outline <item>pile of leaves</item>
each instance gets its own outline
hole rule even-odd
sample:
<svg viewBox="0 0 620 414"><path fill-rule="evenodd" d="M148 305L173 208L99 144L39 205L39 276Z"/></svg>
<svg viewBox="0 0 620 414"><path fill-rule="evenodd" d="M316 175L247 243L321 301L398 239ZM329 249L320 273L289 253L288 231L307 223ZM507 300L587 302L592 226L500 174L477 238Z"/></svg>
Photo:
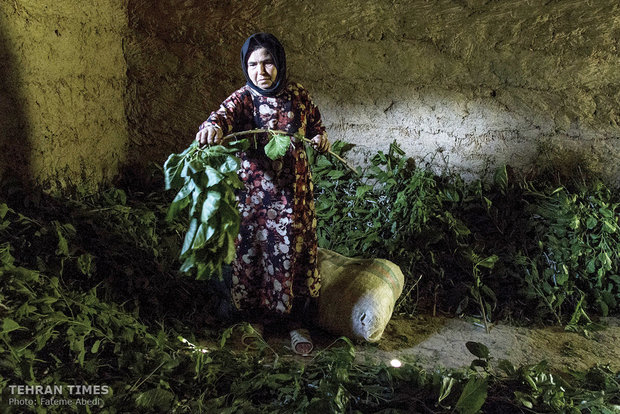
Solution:
<svg viewBox="0 0 620 414"><path fill-rule="evenodd" d="M187 413L234 412L285 413L290 412L365 412L389 409L395 412L475 413L480 409L497 412L531 408L540 412L607 412L620 402L620 375L603 366L558 378L544 363L516 368L504 360L497 369L491 368L489 352L482 344L467 343L474 359L469 369L428 371L411 362L396 369L382 361L359 361L352 343L343 337L305 364L262 343L257 351L247 352L233 344L240 334L251 329L248 325L236 325L221 332L220 343L211 340L208 345L197 345L204 328L194 299L208 289L205 282L175 275L177 251L167 250L184 238L178 232L186 223L165 224L166 208L170 200L159 194L142 194L113 189L77 200L56 200L26 196L23 204L0 202L0 305L0 389L3 412L151 412ZM10 385L68 385L107 385L98 407L44 404L45 394L16 396L33 401L32 405L9 404ZM151 296L159 301L126 300L132 297L140 298ZM121 246L101 246L113 239ZM117 260L122 267L108 267ZM172 302L179 301L177 312ZM204 306L209 297L202 296ZM126 281L119 285L118 276Z"/></svg>
<svg viewBox="0 0 620 414"><path fill-rule="evenodd" d="M436 175L428 169L419 167L393 143L387 153L378 152L362 175L353 174L324 156L315 160L313 169L317 210L319 245L349 256L382 257L392 260L401 267L406 277L406 288L396 311L411 313L419 309L477 316L483 324L505 317L573 325L590 322L588 315L605 316L620 312L620 196L598 181L577 185L553 185L548 181L520 178L507 167L498 168L493 183L465 182L456 175ZM347 149L345 143L336 143L334 150L341 153Z"/></svg>
<svg viewBox="0 0 620 414"><path fill-rule="evenodd" d="M246 325L225 329L214 321L215 292L209 282L181 275L178 261L191 219L182 214L166 220L175 195L163 191L163 173L154 172L151 183L137 188L107 188L93 195L77 188L70 197L51 196L10 184L0 191L0 385L2 412L75 412L104 410L108 412L335 412L370 411L459 413L532 411L541 412L612 412L620 403L620 374L600 365L586 372L555 373L544 363L516 368L506 361L494 363L488 350L479 344L467 344L474 358L471 368L459 370L426 370L412 362L395 369L384 361L359 359L352 344L343 337L305 364L266 345L251 353L235 344ZM407 275L409 287L399 305L402 312L434 305L446 312L460 305L463 312L480 310L473 293L479 292L483 304L497 317L497 306L516 313L526 303L536 304L552 318L579 315L617 311L617 285L617 199L607 188L551 191L514 183L500 171L495 189L465 184L418 169L395 148L389 154L377 154L371 172L358 178L324 157L316 157L314 171L317 187L321 244L346 254L388 257L400 264ZM75 385L108 385L109 393L101 396L104 407L43 406L39 395L32 406L8 405L11 385ZM570 256L573 246L564 240L579 240L594 250L586 256ZM522 276L528 271L542 280L515 280L513 272ZM447 298L455 289L464 293L454 305ZM497 244L500 233L515 238L511 243ZM503 283L519 287L520 295L509 294ZM417 291L432 299L428 304L417 298ZM572 278L575 269L588 277ZM470 305L462 303L462 296L470 298ZM584 312L574 313L575 304Z"/></svg>

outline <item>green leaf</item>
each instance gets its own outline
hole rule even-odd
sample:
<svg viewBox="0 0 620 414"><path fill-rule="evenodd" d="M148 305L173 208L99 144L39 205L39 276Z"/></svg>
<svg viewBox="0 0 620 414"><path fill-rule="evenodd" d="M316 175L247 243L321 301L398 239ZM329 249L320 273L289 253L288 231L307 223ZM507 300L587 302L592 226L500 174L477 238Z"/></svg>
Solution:
<svg viewBox="0 0 620 414"><path fill-rule="evenodd" d="M231 190L243 188L243 184L242 182L239 178L237 174L231 175L229 174L226 178L225 183L229 186Z"/></svg>
<svg viewBox="0 0 620 414"><path fill-rule="evenodd" d="M207 226L206 224L205 235L205 241L207 241L208 242L214 235L217 231L217 229L212 225L208 224Z"/></svg>
<svg viewBox="0 0 620 414"><path fill-rule="evenodd" d="M485 360L481 359L476 359L471 362L470 367L473 371L476 367L484 368L482 369L487 369L489 366L489 362Z"/></svg>
<svg viewBox="0 0 620 414"><path fill-rule="evenodd" d="M447 189L445 190L444 191L444 195L447 200L451 202L455 202L455 203L460 201L460 197L458 192L451 189Z"/></svg>
<svg viewBox="0 0 620 414"><path fill-rule="evenodd" d="M497 302L497 298L495 293L492 289L485 285L484 284L481 288L481 292L485 294L493 303L496 303Z"/></svg>
<svg viewBox="0 0 620 414"><path fill-rule="evenodd" d="M524 406L529 409L533 409L533 404L530 396L524 393L519 391L515 391L514 394L518 401Z"/></svg>
<svg viewBox="0 0 620 414"><path fill-rule="evenodd" d="M227 249L226 254L224 258L224 262L228 264L230 264L234 259L236 255L235 241L236 235L229 233L228 232L227 237Z"/></svg>
<svg viewBox="0 0 620 414"><path fill-rule="evenodd" d="M208 225L204 223L203 223L199 225L199 226L192 244L191 248L195 250L200 249L205 246L206 240L206 234Z"/></svg>
<svg viewBox="0 0 620 414"><path fill-rule="evenodd" d="M357 186L355 198L360 198L364 197L365 194L372 189L372 186L368 185L362 185L358 187Z"/></svg>
<svg viewBox="0 0 620 414"><path fill-rule="evenodd" d="M210 261L206 262L199 262L197 265L197 272L196 279L198 280L202 280L212 276L214 272L216 265L213 264L213 261ZM221 266L217 260L218 265L217 266L218 270ZM216 270L215 273L217 273Z"/></svg>
<svg viewBox="0 0 620 414"><path fill-rule="evenodd" d="M221 197L221 193L214 191L209 191L205 200L203 204L201 215L201 221L204 223L208 222L210 218L214 216L217 212L220 204Z"/></svg>
<svg viewBox="0 0 620 414"><path fill-rule="evenodd" d="M180 269L181 272L186 273L190 271L195 265L195 258L192 254L192 256L186 258L182 265Z"/></svg>
<svg viewBox="0 0 620 414"><path fill-rule="evenodd" d="M11 246L10 243L6 242L0 245L0 263L5 266L12 266L14 262L14 258L10 253Z"/></svg>
<svg viewBox="0 0 620 414"><path fill-rule="evenodd" d="M9 333L16 330L21 329L25 329L13 320L9 318L5 318L2 325L2 332L0 333Z"/></svg>
<svg viewBox="0 0 620 414"><path fill-rule="evenodd" d="M592 217L589 217L586 222L586 224L587 228L591 230L592 229L596 226L598 222L596 218Z"/></svg>
<svg viewBox="0 0 620 414"><path fill-rule="evenodd" d="M217 170L211 166L206 166L204 171L207 177L208 181L208 187L212 187L221 182L225 177L224 175Z"/></svg>
<svg viewBox="0 0 620 414"><path fill-rule="evenodd" d="M58 246L56 250L56 254L59 255L64 256L68 256L69 254L68 242L67 240L64 236L62 230L62 226L61 226L56 222L55 222L57 226Z"/></svg>
<svg viewBox="0 0 620 414"><path fill-rule="evenodd" d="M235 325L234 325L224 330L224 331L221 336L220 343L220 348L223 348L226 344L227 340L232 336L233 330L235 327Z"/></svg>
<svg viewBox="0 0 620 414"><path fill-rule="evenodd" d="M612 218L613 216L613 214L611 210L607 208L606 207L606 204L603 204L605 207L603 207L599 208L599 212L605 217L608 218Z"/></svg>
<svg viewBox="0 0 620 414"><path fill-rule="evenodd" d="M477 377L470 379L464 388L455 406L456 411L461 414L474 414L479 412L483 405L487 397L487 378Z"/></svg>
<svg viewBox="0 0 620 414"><path fill-rule="evenodd" d="M136 406L151 409L157 408L164 411L165 411L170 407L174 398L174 394L167 390L159 388L154 388L139 394L136 398Z"/></svg>
<svg viewBox="0 0 620 414"><path fill-rule="evenodd" d="M168 212L167 216L167 220L169 221L175 218L178 214L181 211L185 208L190 204L190 195L194 189L195 183L191 180L186 180L185 184L177 194L171 203Z"/></svg>
<svg viewBox="0 0 620 414"><path fill-rule="evenodd" d="M508 177L507 170L505 165L503 165L498 168L497 169L494 175L494 182L499 188L502 193L506 191L508 183Z"/></svg>
<svg viewBox="0 0 620 414"><path fill-rule="evenodd" d="M483 344L477 342L469 341L465 344L470 353L471 353L475 356L482 359L488 359L489 357L489 351L487 347Z"/></svg>
<svg viewBox="0 0 620 414"><path fill-rule="evenodd" d="M484 259L477 263L478 266L481 266L487 268L493 268L495 264L499 258L497 255L493 255Z"/></svg>
<svg viewBox="0 0 620 414"><path fill-rule="evenodd" d="M96 353L98 352L101 342L101 340L96 340L91 349L91 353L95 354Z"/></svg>
<svg viewBox="0 0 620 414"><path fill-rule="evenodd" d="M488 210L490 209L492 205L492 201L486 197L483 197L484 203L485 201L486 209Z"/></svg>
<svg viewBox="0 0 620 414"><path fill-rule="evenodd" d="M334 180L340 179L341 178L347 174L343 171L339 170L333 170L328 173L327 176L328 177Z"/></svg>
<svg viewBox="0 0 620 414"><path fill-rule="evenodd" d="M446 376L442 378L442 382L439 393L438 402L442 401L449 396L456 381L455 379L451 377Z"/></svg>
<svg viewBox="0 0 620 414"><path fill-rule="evenodd" d="M220 231L227 232L238 232L238 228L240 221L239 211L228 203L226 202L221 202L219 210L221 219L220 226Z"/></svg>
<svg viewBox="0 0 620 414"><path fill-rule="evenodd" d="M164 171L165 189L167 190L175 188L179 188L183 183L183 179L181 175L184 165L184 159L182 155L176 154L171 154L168 158L164 164Z"/></svg>
<svg viewBox="0 0 620 414"><path fill-rule="evenodd" d="M93 256L88 253L86 253L79 256L77 262L78 268L83 275L91 276L95 268L93 260Z"/></svg>
<svg viewBox="0 0 620 414"><path fill-rule="evenodd" d="M556 276L555 283L558 287L565 285L567 283L569 279L569 275L567 273L563 272L559 272Z"/></svg>
<svg viewBox="0 0 620 414"><path fill-rule="evenodd" d="M273 160L279 159L285 155L291 144L290 137L286 135L274 134L264 149L266 156Z"/></svg>
<svg viewBox="0 0 620 414"><path fill-rule="evenodd" d="M604 220L602 230L608 233L615 233L617 228L617 225L616 225L611 221L609 219L605 219L607 220Z"/></svg>
<svg viewBox="0 0 620 414"><path fill-rule="evenodd" d="M194 190L192 193L191 201L190 216L195 217L200 215L202 210L202 205L204 198L202 195L203 187L198 183L194 182Z"/></svg>
<svg viewBox="0 0 620 414"><path fill-rule="evenodd" d="M6 203L1 203L0 206L0 219L4 219L4 218L9 210L9 209Z"/></svg>
<svg viewBox="0 0 620 414"><path fill-rule="evenodd" d="M498 362L498 368L499 368L504 371L507 375L511 376L515 374L516 370L514 366L509 360L503 359Z"/></svg>
<svg viewBox="0 0 620 414"><path fill-rule="evenodd" d="M219 169L220 172L224 174L231 173L236 173L238 169L239 171L240 165L239 157L238 159L237 157L230 155L228 155L224 158L225 160L221 165Z"/></svg>
<svg viewBox="0 0 620 414"><path fill-rule="evenodd" d="M206 166L202 160L196 159L194 159L189 162L189 168L192 173L191 175L196 175L202 173L205 169Z"/></svg>
<svg viewBox="0 0 620 414"><path fill-rule="evenodd" d="M611 259L606 251L599 252L598 259L601 264L606 270L610 270L612 267L612 263Z"/></svg>
<svg viewBox="0 0 620 414"><path fill-rule="evenodd" d="M181 252L181 257L184 257L186 253L190 250L193 244L199 225L199 221L194 217L190 222L187 233L186 234Z"/></svg>

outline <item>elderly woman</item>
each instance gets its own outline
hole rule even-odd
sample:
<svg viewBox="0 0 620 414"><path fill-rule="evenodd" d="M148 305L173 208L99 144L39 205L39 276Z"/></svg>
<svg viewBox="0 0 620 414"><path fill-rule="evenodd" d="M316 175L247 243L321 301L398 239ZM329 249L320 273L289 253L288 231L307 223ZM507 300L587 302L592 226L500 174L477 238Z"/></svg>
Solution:
<svg viewBox="0 0 620 414"><path fill-rule="evenodd" d="M305 355L311 352L313 345L307 329L302 328L302 321L312 299L319 295L320 279L317 267L317 244L313 186L304 144L291 139L291 146L283 158L274 161L265 156L264 147L269 137L258 133L249 149L239 154L241 161L239 176L245 186L236 194L241 218L240 233L236 241L236 257L232 266L232 300L238 309L261 315L265 321L286 321L290 330L292 348L296 353ZM313 146L320 152L327 152L330 147L318 108L313 103L307 91L299 84L288 80L286 74L286 59L283 47L273 35L266 33L256 33L246 40L241 51L241 63L247 83L227 98L208 118L201 126L195 138L203 145L218 144L223 136L234 132L260 128L267 128L302 134L312 139Z"/></svg>

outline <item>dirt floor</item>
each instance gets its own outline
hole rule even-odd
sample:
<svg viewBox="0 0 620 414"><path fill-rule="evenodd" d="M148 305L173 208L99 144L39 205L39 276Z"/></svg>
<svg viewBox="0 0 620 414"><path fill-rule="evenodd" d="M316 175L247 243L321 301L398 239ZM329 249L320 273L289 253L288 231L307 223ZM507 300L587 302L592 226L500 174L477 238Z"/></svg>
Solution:
<svg viewBox="0 0 620 414"><path fill-rule="evenodd" d="M501 324L492 326L488 334L484 328L466 320L420 316L413 319L394 317L388 325L383 338L376 347L376 356L382 356L387 360L394 358L417 361L421 366L430 367L440 366L451 368L468 366L475 357L466 349L465 342L470 341L482 343L489 348L493 363L505 358L515 365L534 364L546 359L551 367L559 369L568 368L582 370L597 364L609 364L614 371L620 370L620 319L607 318L604 329L588 333L588 337L582 333L568 332L561 327L545 327L539 328L517 327Z"/></svg>
<svg viewBox="0 0 620 414"><path fill-rule="evenodd" d="M388 325L381 340L375 344L357 344L357 350L360 357L384 361L387 365L393 359L416 363L427 368L441 367L450 368L467 367L475 357L466 349L465 342L472 341L481 343L489 347L492 365L502 359L507 359L517 366L536 363L546 360L552 368L560 370L568 369L585 370L597 364L608 365L615 371L620 370L620 318L608 318L603 321L605 329L589 332L587 336L583 333L567 332L561 327L546 327L536 328L511 326L503 324L493 325L487 334L485 328L467 320L427 316L412 317L394 316ZM285 333L272 333L266 332L265 338L275 351L284 355L291 354L290 342ZM312 330L315 345L313 354L330 346L337 338L320 331Z"/></svg>

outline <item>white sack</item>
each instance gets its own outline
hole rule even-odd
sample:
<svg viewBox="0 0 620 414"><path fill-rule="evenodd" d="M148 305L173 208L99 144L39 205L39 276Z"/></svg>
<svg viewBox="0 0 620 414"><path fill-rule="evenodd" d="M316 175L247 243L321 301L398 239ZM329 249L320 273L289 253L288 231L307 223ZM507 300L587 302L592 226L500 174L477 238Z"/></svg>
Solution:
<svg viewBox="0 0 620 414"><path fill-rule="evenodd" d="M336 335L343 335L356 340L362 339L371 342L377 342L381 337L385 328L391 317L396 301L402 292L404 283L404 276L399 267L390 261L382 259L352 259L326 249L319 249L318 260L321 277L321 286L318 304L318 325Z"/></svg>

